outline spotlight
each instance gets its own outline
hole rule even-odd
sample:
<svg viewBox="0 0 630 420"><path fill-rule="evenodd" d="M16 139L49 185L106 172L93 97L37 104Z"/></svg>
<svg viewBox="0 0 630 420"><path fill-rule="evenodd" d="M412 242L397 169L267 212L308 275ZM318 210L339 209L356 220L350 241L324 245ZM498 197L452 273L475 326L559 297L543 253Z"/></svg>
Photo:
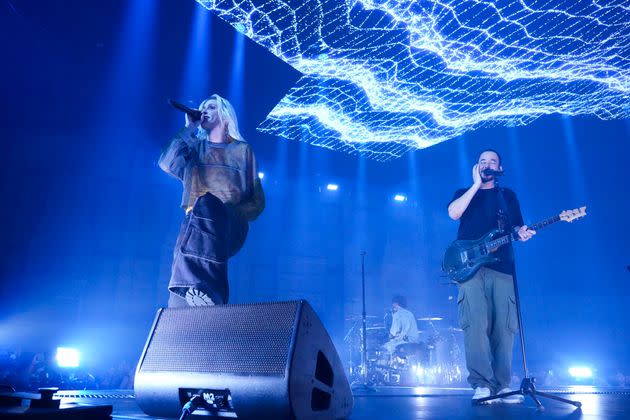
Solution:
<svg viewBox="0 0 630 420"><path fill-rule="evenodd" d="M424 368L420 365L412 365L412 369L415 374L420 378L425 374L425 372Z"/></svg>
<svg viewBox="0 0 630 420"><path fill-rule="evenodd" d="M400 194L396 194L394 197L394 200L399 202L403 202L407 200L407 197L404 195Z"/></svg>
<svg viewBox="0 0 630 420"><path fill-rule="evenodd" d="M579 366L574 366L569 368L569 373L573 378L578 379L585 379L592 378L593 374L591 369L589 367Z"/></svg>
<svg viewBox="0 0 630 420"><path fill-rule="evenodd" d="M258 178L262 180L263 179L265 174L262 172L258 172Z"/></svg>
<svg viewBox="0 0 630 420"><path fill-rule="evenodd" d="M57 347L56 357L57 363L59 367L79 367L79 350L72 348L61 347Z"/></svg>
<svg viewBox="0 0 630 420"><path fill-rule="evenodd" d="M337 191L338 189L339 188L337 184L328 184L327 186L327 190L333 191Z"/></svg>

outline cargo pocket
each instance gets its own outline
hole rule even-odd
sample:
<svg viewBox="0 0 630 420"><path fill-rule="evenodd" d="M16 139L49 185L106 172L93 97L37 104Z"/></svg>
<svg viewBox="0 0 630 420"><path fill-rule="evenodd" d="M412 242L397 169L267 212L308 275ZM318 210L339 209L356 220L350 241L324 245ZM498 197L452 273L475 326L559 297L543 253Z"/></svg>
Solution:
<svg viewBox="0 0 630 420"><path fill-rule="evenodd" d="M511 296L508 296L507 301L508 306L507 317L508 317L507 322L508 329L513 333L516 333L518 330L518 318L516 306L515 297Z"/></svg>
<svg viewBox="0 0 630 420"><path fill-rule="evenodd" d="M191 256L210 261L219 263L227 261L227 252L223 249L225 244L221 243L216 236L210 233L202 231L192 224L188 228L181 247L181 251L183 255Z"/></svg>
<svg viewBox="0 0 630 420"><path fill-rule="evenodd" d="M468 299L466 299L465 293L463 289L460 288L457 301L458 309L459 327L464 330L470 326L470 312Z"/></svg>

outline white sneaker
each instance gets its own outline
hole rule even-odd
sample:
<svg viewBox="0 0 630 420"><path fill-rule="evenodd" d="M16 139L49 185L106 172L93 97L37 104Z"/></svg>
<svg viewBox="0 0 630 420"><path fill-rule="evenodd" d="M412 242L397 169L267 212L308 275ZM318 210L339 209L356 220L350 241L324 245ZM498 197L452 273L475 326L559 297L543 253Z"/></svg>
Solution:
<svg viewBox="0 0 630 420"><path fill-rule="evenodd" d="M478 387L475 389L475 393L471 401L475 404L491 404L496 402L499 400L491 400L479 403L477 401L480 399L489 397L492 395L490 389L486 387Z"/></svg>
<svg viewBox="0 0 630 420"><path fill-rule="evenodd" d="M508 397L500 398L499 401L503 403L510 404L520 404L524 402L524 396L521 394L515 394ZM511 392L514 392L508 387L499 390L496 395L499 395Z"/></svg>
<svg viewBox="0 0 630 420"><path fill-rule="evenodd" d="M211 306L215 304L211 298L207 294L202 291L198 289L193 288L189 288L186 293L185 298L189 306Z"/></svg>

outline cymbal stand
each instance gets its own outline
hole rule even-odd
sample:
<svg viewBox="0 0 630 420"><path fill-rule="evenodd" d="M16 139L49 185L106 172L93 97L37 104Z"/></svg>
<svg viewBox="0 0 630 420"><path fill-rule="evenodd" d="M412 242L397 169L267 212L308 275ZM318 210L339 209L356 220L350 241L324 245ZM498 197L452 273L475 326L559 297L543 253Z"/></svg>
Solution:
<svg viewBox="0 0 630 420"><path fill-rule="evenodd" d="M367 333L366 308L365 299L365 258L366 252L361 250L361 268L362 290L362 315L361 338L361 374L362 382L351 385L355 388L373 389L373 385L368 382L367 350L367 345L366 341Z"/></svg>

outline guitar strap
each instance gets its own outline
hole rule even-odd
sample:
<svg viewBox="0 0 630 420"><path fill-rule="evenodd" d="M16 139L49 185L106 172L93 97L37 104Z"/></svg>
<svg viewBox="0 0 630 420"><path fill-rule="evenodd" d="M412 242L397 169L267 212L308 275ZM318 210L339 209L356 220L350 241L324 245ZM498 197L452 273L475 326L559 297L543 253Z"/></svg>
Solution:
<svg viewBox="0 0 630 420"><path fill-rule="evenodd" d="M510 215L504 193L504 189L498 185L498 180L495 179L495 185L497 197L497 221L498 227L503 234L511 234L514 232L511 232L513 225L510 219Z"/></svg>
<svg viewBox="0 0 630 420"><path fill-rule="evenodd" d="M513 226L504 193L504 189L498 184L498 180L495 179L495 188L497 188L497 200L498 208L497 210L499 227L504 234L509 234L512 241L517 239ZM509 244L509 257L512 261L512 275L516 277L515 258L511 241ZM504 226L501 226L502 222Z"/></svg>

